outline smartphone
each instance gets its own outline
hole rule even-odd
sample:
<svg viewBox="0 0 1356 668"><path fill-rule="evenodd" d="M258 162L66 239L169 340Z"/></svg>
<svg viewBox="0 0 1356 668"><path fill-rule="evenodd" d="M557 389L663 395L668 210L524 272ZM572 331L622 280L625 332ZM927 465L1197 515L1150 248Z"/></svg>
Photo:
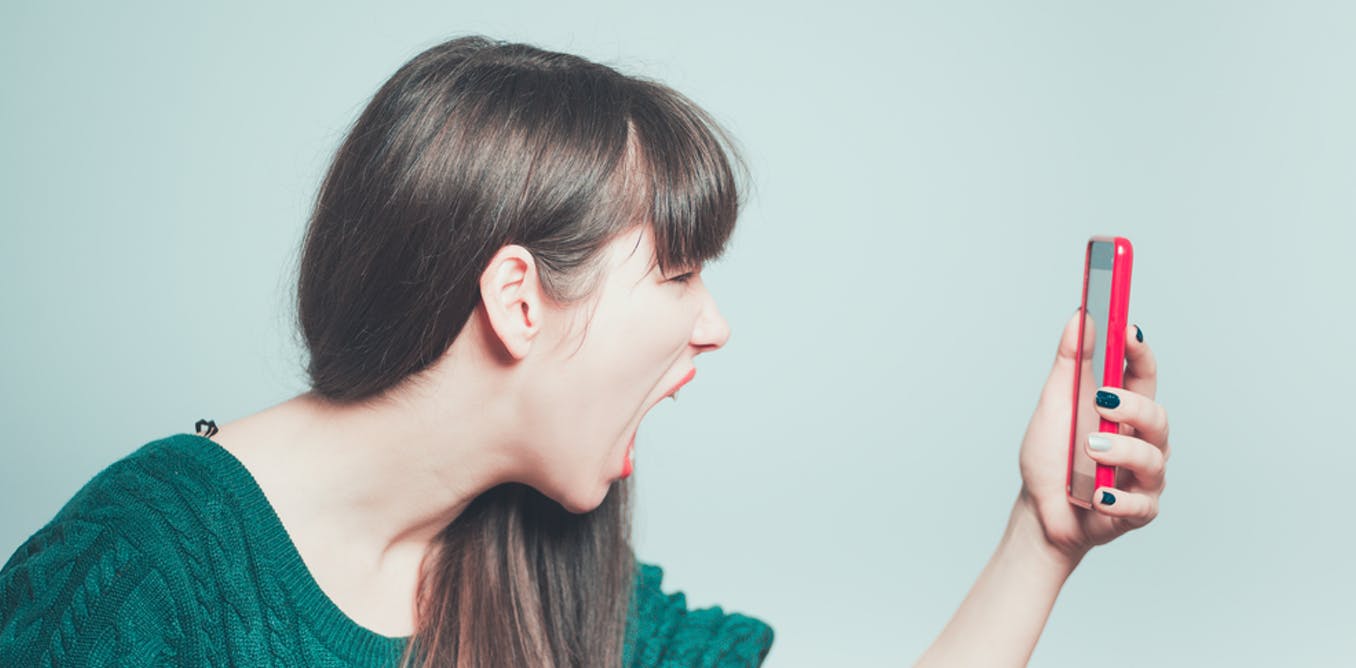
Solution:
<svg viewBox="0 0 1356 668"><path fill-rule="evenodd" d="M1128 308L1134 250L1129 240L1122 237L1095 236L1089 239L1086 250L1082 300L1080 310L1083 320L1078 346L1082 354L1075 371L1066 490L1070 503L1092 509L1094 492L1100 487L1115 487L1116 467L1098 464L1088 456L1085 446L1089 435L1095 432L1119 433L1119 424L1102 418L1095 409L1095 393L1101 387L1122 387L1125 364L1125 336L1128 323Z"/></svg>

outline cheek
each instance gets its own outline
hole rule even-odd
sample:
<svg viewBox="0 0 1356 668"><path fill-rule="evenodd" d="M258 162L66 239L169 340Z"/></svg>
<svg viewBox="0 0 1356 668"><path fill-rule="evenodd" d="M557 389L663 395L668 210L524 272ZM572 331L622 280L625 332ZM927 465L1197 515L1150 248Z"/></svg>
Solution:
<svg viewBox="0 0 1356 668"><path fill-rule="evenodd" d="M675 309L669 310L655 310L636 318L629 324L628 331L632 333L631 337L635 356L648 359L669 360L676 351L681 351L690 338L693 322Z"/></svg>
<svg viewBox="0 0 1356 668"><path fill-rule="evenodd" d="M625 298L604 300L591 319L586 332L581 329L582 343L576 338L562 344L559 352L565 359L554 389L560 400L556 407L553 423L582 439L591 441L621 438L620 432L642 407L665 388L657 388L687 348L697 316L696 305L684 299L670 285L657 285L655 290L638 290Z"/></svg>
<svg viewBox="0 0 1356 668"><path fill-rule="evenodd" d="M578 357L588 359L583 386L566 390L571 414L560 416L574 433L591 442L580 446L594 448L610 444L628 436L632 422L657 393L667 389L657 387L666 379L690 337L674 313L653 309L636 309L625 318L619 318L607 323L596 323Z"/></svg>
<svg viewBox="0 0 1356 668"><path fill-rule="evenodd" d="M675 295L661 294L639 296L615 312L617 316L599 342L612 359L619 379L650 374L651 388L688 344L697 315L691 305L676 300Z"/></svg>

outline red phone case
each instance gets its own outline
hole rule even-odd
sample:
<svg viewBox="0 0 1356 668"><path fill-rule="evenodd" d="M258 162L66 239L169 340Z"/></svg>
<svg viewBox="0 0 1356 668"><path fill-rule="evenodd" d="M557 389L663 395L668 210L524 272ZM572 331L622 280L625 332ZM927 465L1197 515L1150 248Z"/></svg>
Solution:
<svg viewBox="0 0 1356 668"><path fill-rule="evenodd" d="M1093 244L1100 242L1113 244L1113 261L1104 354L1103 386L1121 388L1123 381L1126 328L1128 324L1128 308L1133 260L1133 247L1128 239L1121 237L1093 236L1086 247L1084 277L1080 313L1086 313ZM1099 487L1115 487L1116 467L1096 464L1093 490L1081 490L1076 494L1074 477L1076 449L1084 445L1078 442L1077 425L1082 368L1081 362L1075 368L1066 490L1070 502L1085 508L1092 508L1091 494ZM1119 433L1119 424L1100 417L1098 431L1104 433ZM1078 350L1083 351L1085 327L1079 327ZM1083 498L1082 491L1087 491L1087 498Z"/></svg>

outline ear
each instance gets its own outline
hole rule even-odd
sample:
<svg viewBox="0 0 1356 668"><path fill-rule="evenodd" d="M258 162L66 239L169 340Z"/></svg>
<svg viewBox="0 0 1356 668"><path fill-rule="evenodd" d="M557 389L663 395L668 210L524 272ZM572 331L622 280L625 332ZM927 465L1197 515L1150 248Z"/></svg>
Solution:
<svg viewBox="0 0 1356 668"><path fill-rule="evenodd" d="M539 279L534 258L528 250L518 245L506 245L495 254L480 277L480 290L482 301L492 330L513 358L522 359L527 355L534 339L541 330L541 320L544 312Z"/></svg>

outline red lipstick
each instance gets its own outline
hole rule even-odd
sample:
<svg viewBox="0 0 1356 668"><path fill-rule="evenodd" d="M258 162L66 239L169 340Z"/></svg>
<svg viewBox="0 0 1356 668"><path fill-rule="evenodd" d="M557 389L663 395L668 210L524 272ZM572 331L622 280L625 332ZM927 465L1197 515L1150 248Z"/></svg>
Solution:
<svg viewBox="0 0 1356 668"><path fill-rule="evenodd" d="M632 460L634 445L634 437L628 445L621 475L622 479L629 477L633 471L633 465Z"/></svg>
<svg viewBox="0 0 1356 668"><path fill-rule="evenodd" d="M663 396L671 396L675 393L682 387L689 382L695 377L696 369L694 367L672 388Z"/></svg>

